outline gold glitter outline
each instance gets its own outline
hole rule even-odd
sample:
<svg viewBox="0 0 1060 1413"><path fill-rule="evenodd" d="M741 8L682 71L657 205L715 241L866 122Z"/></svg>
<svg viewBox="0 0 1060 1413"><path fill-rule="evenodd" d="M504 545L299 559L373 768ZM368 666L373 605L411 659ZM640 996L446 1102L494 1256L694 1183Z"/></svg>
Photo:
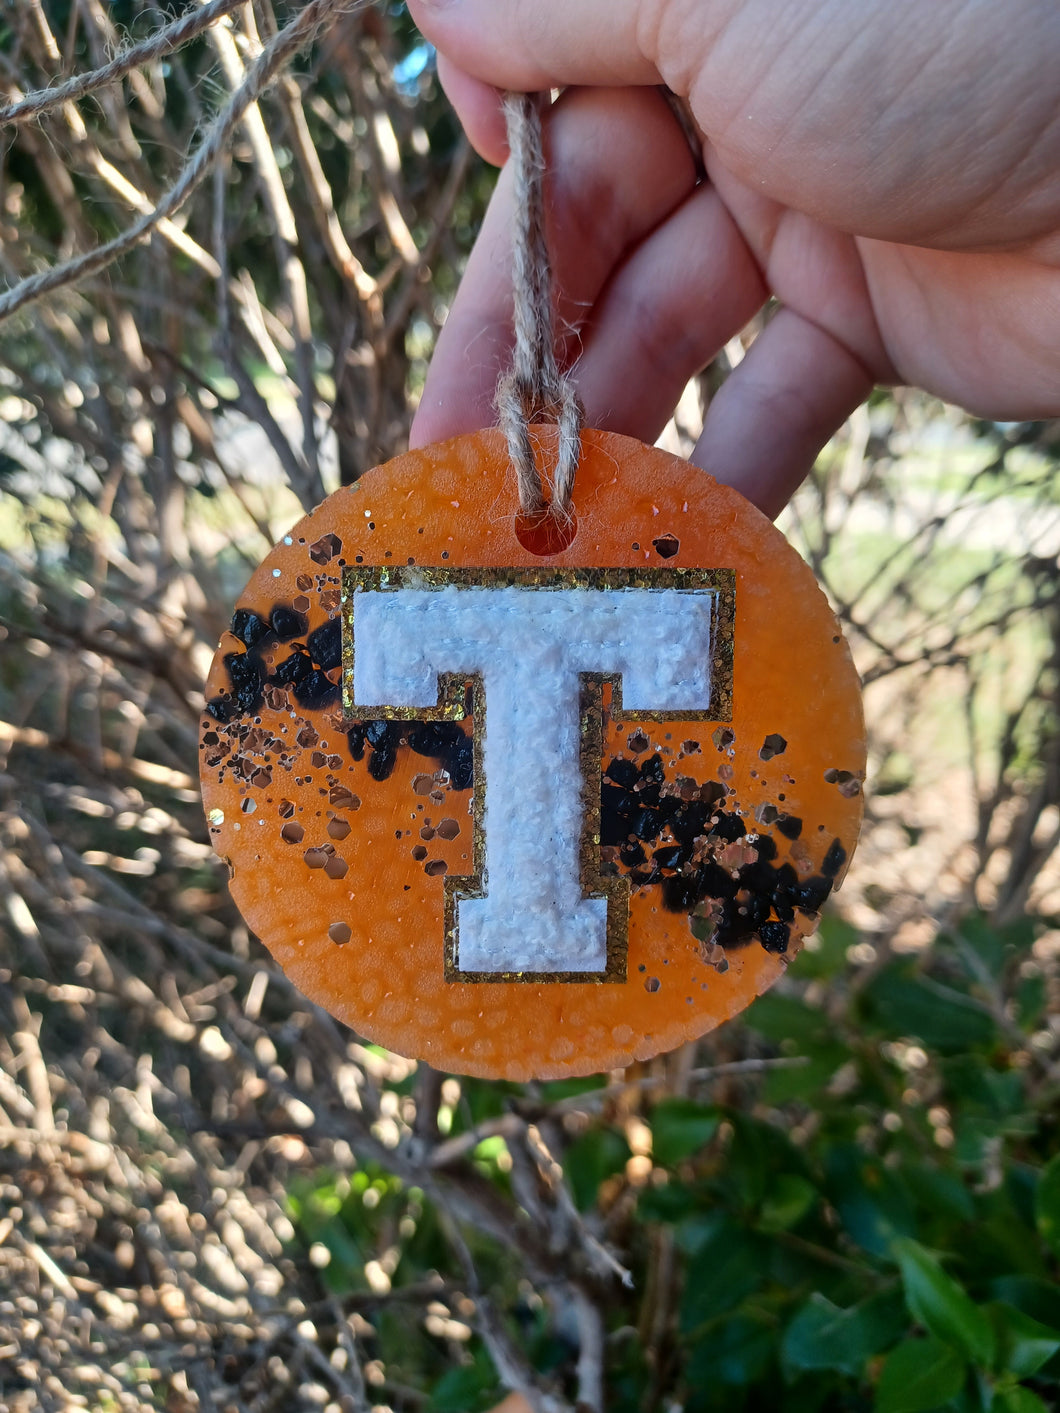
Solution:
<svg viewBox="0 0 1060 1413"><path fill-rule="evenodd" d="M611 687L610 715L613 720L652 722L691 721L731 724L733 709L733 639L735 612L735 570L672 567L538 568L469 568L442 566L344 566L342 578L342 701L346 719L430 720L474 718L472 736L474 769L472 873L443 879L444 980L476 984L530 983L615 984L627 981L629 877L600 874L600 793L597 783L603 759L603 686ZM667 710L665 715L647 710L623 710L620 674L580 673L580 766L582 785L582 827L579 848L579 876L583 899L606 899L606 966L602 972L471 972L458 969L457 901L461 898L484 898L485 855L483 742L487 707L481 674L438 674L438 701L434 707L359 706L353 700L355 634L353 606L356 590L391 591L403 588L442 588L455 585L462 587L531 587L541 589L657 589L712 590L715 594L711 663L711 708L706 711Z"/></svg>

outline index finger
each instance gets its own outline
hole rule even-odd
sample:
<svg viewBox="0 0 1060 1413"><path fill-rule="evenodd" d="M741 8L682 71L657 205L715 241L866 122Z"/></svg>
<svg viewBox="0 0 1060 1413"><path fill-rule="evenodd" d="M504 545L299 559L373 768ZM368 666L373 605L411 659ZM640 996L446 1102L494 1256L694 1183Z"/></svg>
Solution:
<svg viewBox="0 0 1060 1413"><path fill-rule="evenodd" d="M695 188L696 170L692 153L664 98L653 89L615 90L569 90L545 115L547 149L546 215L560 361L567 366L576 359L582 330L591 319L601 293L623 260ZM498 377L507 367L511 350L513 301L511 238L513 172L503 170L435 351L409 439L414 447L494 423L493 406Z"/></svg>
<svg viewBox="0 0 1060 1413"><path fill-rule="evenodd" d="M660 83L659 71L641 46L642 6L635 0L535 0L531 3L513 3L509 0L407 0L411 16L426 38L457 61L466 72L497 86L525 92L574 85L598 86L649 85Z"/></svg>

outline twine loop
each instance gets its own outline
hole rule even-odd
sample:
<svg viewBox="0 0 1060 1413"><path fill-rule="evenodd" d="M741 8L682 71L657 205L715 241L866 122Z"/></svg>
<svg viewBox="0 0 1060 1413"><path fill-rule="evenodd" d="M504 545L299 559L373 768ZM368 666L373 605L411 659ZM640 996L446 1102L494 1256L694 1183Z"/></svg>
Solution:
<svg viewBox="0 0 1060 1413"><path fill-rule="evenodd" d="M495 402L516 476L522 513L531 516L549 513L561 521L569 520L574 478L579 458L583 411L572 380L558 368L555 351L550 267L545 233L543 195L544 159L540 115L533 95L509 94L503 99L514 182L515 217L513 235L514 346L511 369L499 379ZM546 494L534 455L529 426L543 422L555 422L559 434L550 498Z"/></svg>

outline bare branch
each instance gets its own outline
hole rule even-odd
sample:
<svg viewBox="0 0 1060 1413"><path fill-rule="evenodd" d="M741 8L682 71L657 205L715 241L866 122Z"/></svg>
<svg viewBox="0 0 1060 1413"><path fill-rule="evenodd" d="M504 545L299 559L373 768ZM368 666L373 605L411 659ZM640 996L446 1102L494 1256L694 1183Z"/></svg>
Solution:
<svg viewBox="0 0 1060 1413"><path fill-rule="evenodd" d="M26 94L0 110L0 124L18 124L39 118L69 102L77 100L98 89L116 82L132 70L171 53L233 11L246 4L248 0L210 0L199 10L193 10L142 41L123 50L109 63L95 70L73 76L68 80Z"/></svg>
<svg viewBox="0 0 1060 1413"><path fill-rule="evenodd" d="M215 118L191 161L155 208L120 235L101 246L21 281L0 298L0 319L4 319L39 298L105 267L133 248L163 221L180 209L207 174L245 114L277 74L341 10L349 10L349 0L311 0L261 53L228 104Z"/></svg>

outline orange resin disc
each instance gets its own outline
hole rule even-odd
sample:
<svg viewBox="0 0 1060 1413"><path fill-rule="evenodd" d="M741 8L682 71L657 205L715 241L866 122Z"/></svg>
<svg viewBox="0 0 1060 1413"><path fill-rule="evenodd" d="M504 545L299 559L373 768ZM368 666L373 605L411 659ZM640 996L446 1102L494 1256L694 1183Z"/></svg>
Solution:
<svg viewBox="0 0 1060 1413"><path fill-rule="evenodd" d="M782 974L845 872L861 823L865 747L858 681L838 624L811 572L771 523L738 494L682 460L617 435L586 431L575 485L573 537L559 549L521 523L503 436L486 431L399 457L330 497L283 538L248 583L209 673L201 737L202 792L214 847L231 865L233 895L246 920L305 994L366 1037L446 1070L511 1080L577 1075L624 1065L674 1047L737 1014ZM480 621L500 624L501 641L476 658ZM555 429L533 429L542 464L551 465ZM569 907L570 936L539 918Z"/></svg>

